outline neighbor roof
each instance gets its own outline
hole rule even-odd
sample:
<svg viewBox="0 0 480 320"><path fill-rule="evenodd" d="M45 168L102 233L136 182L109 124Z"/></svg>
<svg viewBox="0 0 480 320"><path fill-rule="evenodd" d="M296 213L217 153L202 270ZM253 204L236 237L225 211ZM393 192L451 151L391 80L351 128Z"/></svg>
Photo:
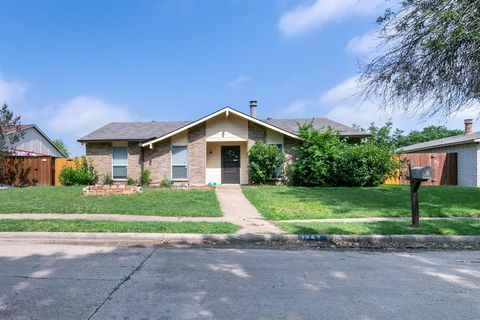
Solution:
<svg viewBox="0 0 480 320"><path fill-rule="evenodd" d="M264 120L250 117L250 116L234 109L226 107L195 121L162 121L140 122L113 122L85 136L77 141L82 142L107 141L139 141L146 145L153 143L184 130L219 114L223 112L231 112L261 124L267 127L291 136L296 137L298 124L311 123L312 119L270 119ZM321 129L329 127L340 131L343 136L353 136L357 137L368 136L368 134L361 131L330 120L325 118L313 119L313 125L317 129Z"/></svg>
<svg viewBox="0 0 480 320"><path fill-rule="evenodd" d="M407 152L412 152L433 149L450 146L466 144L473 143L480 143L480 132L475 132L470 134L466 134L445 138L440 139L412 145L401 148L402 151Z"/></svg>
<svg viewBox="0 0 480 320"><path fill-rule="evenodd" d="M53 143L53 141L41 130L34 124L22 124L24 125L12 126L7 128L7 132L5 133L10 134L16 132L18 128L18 131L22 131L31 128L35 129L41 135L64 157L67 157L63 151L59 149L59 147Z"/></svg>

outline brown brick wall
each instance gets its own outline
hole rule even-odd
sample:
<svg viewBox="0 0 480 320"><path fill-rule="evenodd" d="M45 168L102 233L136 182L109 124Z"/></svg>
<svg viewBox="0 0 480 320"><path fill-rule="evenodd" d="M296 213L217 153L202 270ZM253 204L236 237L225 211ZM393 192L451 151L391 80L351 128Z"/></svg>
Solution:
<svg viewBox="0 0 480 320"><path fill-rule="evenodd" d="M293 149L293 148L301 145L301 140L295 139L288 136L284 136L284 151L289 161L293 160L295 157L295 153Z"/></svg>
<svg viewBox="0 0 480 320"><path fill-rule="evenodd" d="M248 146L249 148L258 140L262 140L260 141L266 142L266 128L253 122L249 121L248 124Z"/></svg>
<svg viewBox="0 0 480 320"><path fill-rule="evenodd" d="M140 156L141 150L139 145L138 142L129 142L128 147L128 176L138 181L140 177L141 169L141 161Z"/></svg>
<svg viewBox="0 0 480 320"><path fill-rule="evenodd" d="M87 159L91 160L94 166L98 173L99 179L99 183L107 172L111 174L112 170L112 157L111 152L112 150L111 143L86 143L86 153Z"/></svg>
<svg viewBox="0 0 480 320"><path fill-rule="evenodd" d="M189 170L188 174L189 178L189 183L192 185L205 185L206 173L206 125L207 124L203 123L189 129L188 134L188 141L189 163Z"/></svg>
<svg viewBox="0 0 480 320"><path fill-rule="evenodd" d="M164 178L171 179L171 143L170 139L167 139L154 144L151 150L148 146L144 148L144 169L149 170L151 174L152 184L157 184L161 182Z"/></svg>

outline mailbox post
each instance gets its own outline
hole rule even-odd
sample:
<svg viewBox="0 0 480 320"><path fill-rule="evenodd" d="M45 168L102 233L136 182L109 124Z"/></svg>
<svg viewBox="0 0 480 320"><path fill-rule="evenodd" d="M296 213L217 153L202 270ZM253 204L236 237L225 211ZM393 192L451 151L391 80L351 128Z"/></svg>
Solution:
<svg viewBox="0 0 480 320"><path fill-rule="evenodd" d="M409 164L409 174L411 197L412 223L412 227L419 227L420 225L419 215L418 192L422 181L426 181L429 179L433 178L433 170L430 166L420 167L414 167L412 168Z"/></svg>

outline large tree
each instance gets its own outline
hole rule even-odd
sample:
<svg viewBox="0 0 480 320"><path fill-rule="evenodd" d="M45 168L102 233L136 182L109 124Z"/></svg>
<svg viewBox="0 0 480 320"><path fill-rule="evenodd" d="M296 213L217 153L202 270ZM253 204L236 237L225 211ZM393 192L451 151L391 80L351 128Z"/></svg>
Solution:
<svg viewBox="0 0 480 320"><path fill-rule="evenodd" d="M379 36L381 43L374 58L362 67L361 80L366 98L381 98L386 106L401 108L408 112L419 112L426 116L440 115L448 116L474 105L480 101L480 0L402 0L396 8L389 9L377 21L383 26Z"/></svg>
<svg viewBox="0 0 480 320"><path fill-rule="evenodd" d="M23 137L23 133L20 129L20 116L15 115L9 109L6 103L0 109L0 163L4 156L9 154L12 146L19 141Z"/></svg>

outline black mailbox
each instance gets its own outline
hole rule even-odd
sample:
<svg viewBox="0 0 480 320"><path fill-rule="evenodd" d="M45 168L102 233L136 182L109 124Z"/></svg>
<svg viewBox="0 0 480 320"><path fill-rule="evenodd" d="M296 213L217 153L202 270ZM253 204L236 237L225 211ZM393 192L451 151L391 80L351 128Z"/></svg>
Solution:
<svg viewBox="0 0 480 320"><path fill-rule="evenodd" d="M423 166L425 167L415 167L411 168L411 180L418 180L425 181L433 178L433 171L432 167L428 166Z"/></svg>

